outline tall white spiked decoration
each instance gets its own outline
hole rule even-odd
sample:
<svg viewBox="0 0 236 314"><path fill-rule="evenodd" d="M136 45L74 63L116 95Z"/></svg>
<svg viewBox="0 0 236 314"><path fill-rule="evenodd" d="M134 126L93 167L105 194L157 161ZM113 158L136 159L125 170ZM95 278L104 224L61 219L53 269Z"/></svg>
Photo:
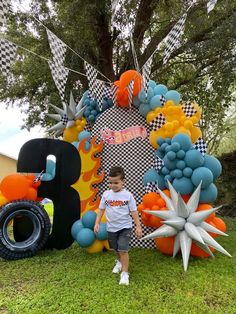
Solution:
<svg viewBox="0 0 236 314"><path fill-rule="evenodd" d="M168 211L158 210L157 211L149 210L143 211L163 219L162 226L150 234L142 238L141 240L175 236L173 255L174 258L180 249L182 255L184 270L187 271L191 247L193 242L202 249L213 257L214 256L209 247L209 246L230 257L232 256L219 244L210 236L208 232L212 232L216 234L227 236L228 235L204 221L209 215L216 211L219 207L214 208L207 210L196 212L199 203L201 184L200 184L191 196L186 205L181 196L176 191L168 180L169 191L170 189L171 199L167 196L158 188L161 197L165 200Z"/></svg>

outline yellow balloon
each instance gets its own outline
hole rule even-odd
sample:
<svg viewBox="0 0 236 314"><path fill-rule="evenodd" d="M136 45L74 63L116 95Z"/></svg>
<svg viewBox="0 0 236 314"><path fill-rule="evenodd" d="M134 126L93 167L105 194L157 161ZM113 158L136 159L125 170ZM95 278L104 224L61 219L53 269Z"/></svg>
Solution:
<svg viewBox="0 0 236 314"><path fill-rule="evenodd" d="M191 138L191 134L190 131L185 128L186 127L180 126L175 132L175 134L183 133L187 135Z"/></svg>
<svg viewBox="0 0 236 314"><path fill-rule="evenodd" d="M193 124L191 120L186 120L184 123L184 127L187 129L191 129L193 126Z"/></svg>
<svg viewBox="0 0 236 314"><path fill-rule="evenodd" d="M150 144L155 148L159 147L158 146L156 142L157 138L157 132L152 130L150 133L149 138Z"/></svg>
<svg viewBox="0 0 236 314"><path fill-rule="evenodd" d="M193 126L193 128L191 130L191 139L192 143L195 143L199 137L202 137L202 133L199 127Z"/></svg>
<svg viewBox="0 0 236 314"><path fill-rule="evenodd" d="M0 206L2 206L6 204L7 202L8 204L8 199L4 197L1 193L0 191Z"/></svg>
<svg viewBox="0 0 236 314"><path fill-rule="evenodd" d="M97 239L96 239L92 245L87 248L86 249L87 252L90 253L97 253L102 251L104 246L104 245L103 241L101 241Z"/></svg>
<svg viewBox="0 0 236 314"><path fill-rule="evenodd" d="M148 124L157 116L154 112L155 111L150 111L147 115L146 120Z"/></svg>
<svg viewBox="0 0 236 314"><path fill-rule="evenodd" d="M103 242L104 246L107 250L111 250L111 248L110 248L108 240L104 240Z"/></svg>
<svg viewBox="0 0 236 314"><path fill-rule="evenodd" d="M71 143L78 140L78 133L77 126L75 125L69 128L66 128L63 133L63 140Z"/></svg>

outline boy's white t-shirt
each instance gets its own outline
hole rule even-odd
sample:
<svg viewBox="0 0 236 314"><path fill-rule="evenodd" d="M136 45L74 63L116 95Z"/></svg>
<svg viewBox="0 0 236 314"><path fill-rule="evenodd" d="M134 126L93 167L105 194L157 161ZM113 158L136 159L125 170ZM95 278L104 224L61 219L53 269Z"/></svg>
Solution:
<svg viewBox="0 0 236 314"><path fill-rule="evenodd" d="M123 189L118 192L114 192L111 190L105 191L102 196L99 207L99 209L104 210L105 208L106 212L107 226L107 231L112 232L116 232L122 229L127 228L132 228L132 219L130 215L130 211L137 211L136 203L133 196L129 191Z"/></svg>

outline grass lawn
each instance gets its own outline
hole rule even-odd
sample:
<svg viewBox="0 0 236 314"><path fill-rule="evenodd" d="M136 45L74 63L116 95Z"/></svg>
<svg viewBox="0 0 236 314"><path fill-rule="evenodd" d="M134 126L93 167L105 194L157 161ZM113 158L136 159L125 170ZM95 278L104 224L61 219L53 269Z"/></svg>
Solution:
<svg viewBox="0 0 236 314"><path fill-rule="evenodd" d="M232 259L217 252L215 259L210 258L206 259L190 258L188 271L184 273L181 258L173 259L162 254L156 250L135 248L130 251L130 286L118 286L119 275L110 274L115 258L111 252L88 254L74 243L70 248L63 250L42 251L32 258L18 261L8 261L0 260L1 271L0 276L0 313L107 313L138 313L142 314L149 313L166 313L170 314L181 313L220 313L229 314L236 313L236 219L224 219L227 224L227 231L230 237L219 237L218 242L233 255Z"/></svg>

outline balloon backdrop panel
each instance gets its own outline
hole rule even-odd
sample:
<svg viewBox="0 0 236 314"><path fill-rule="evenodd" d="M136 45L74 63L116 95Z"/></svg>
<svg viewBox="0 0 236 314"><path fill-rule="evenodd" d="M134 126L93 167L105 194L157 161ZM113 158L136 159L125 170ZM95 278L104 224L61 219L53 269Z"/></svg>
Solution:
<svg viewBox="0 0 236 314"><path fill-rule="evenodd" d="M133 193L137 203L141 202L141 198L145 192L145 187L142 179L147 169L152 167L154 157L154 151L149 142L149 136L150 128L143 117L142 117L137 109L133 107L131 110L127 110L127 108L113 107L99 116L94 125L92 131L92 135L98 136L98 139L101 139L101 131L107 128L116 131L123 130L130 127L138 125L139 126L143 126L147 132L147 136L144 140L140 137L134 138L129 141L122 144L109 144L105 142L101 158L101 167L105 172L105 179L99 186L100 195L101 194L108 189L108 182L107 178L110 167L116 165L122 166L124 169L126 177L126 188ZM138 241L133 233L131 241L131 246L148 247L155 247L154 242L149 240L143 241ZM154 229L145 227L143 229L144 235L150 232Z"/></svg>

